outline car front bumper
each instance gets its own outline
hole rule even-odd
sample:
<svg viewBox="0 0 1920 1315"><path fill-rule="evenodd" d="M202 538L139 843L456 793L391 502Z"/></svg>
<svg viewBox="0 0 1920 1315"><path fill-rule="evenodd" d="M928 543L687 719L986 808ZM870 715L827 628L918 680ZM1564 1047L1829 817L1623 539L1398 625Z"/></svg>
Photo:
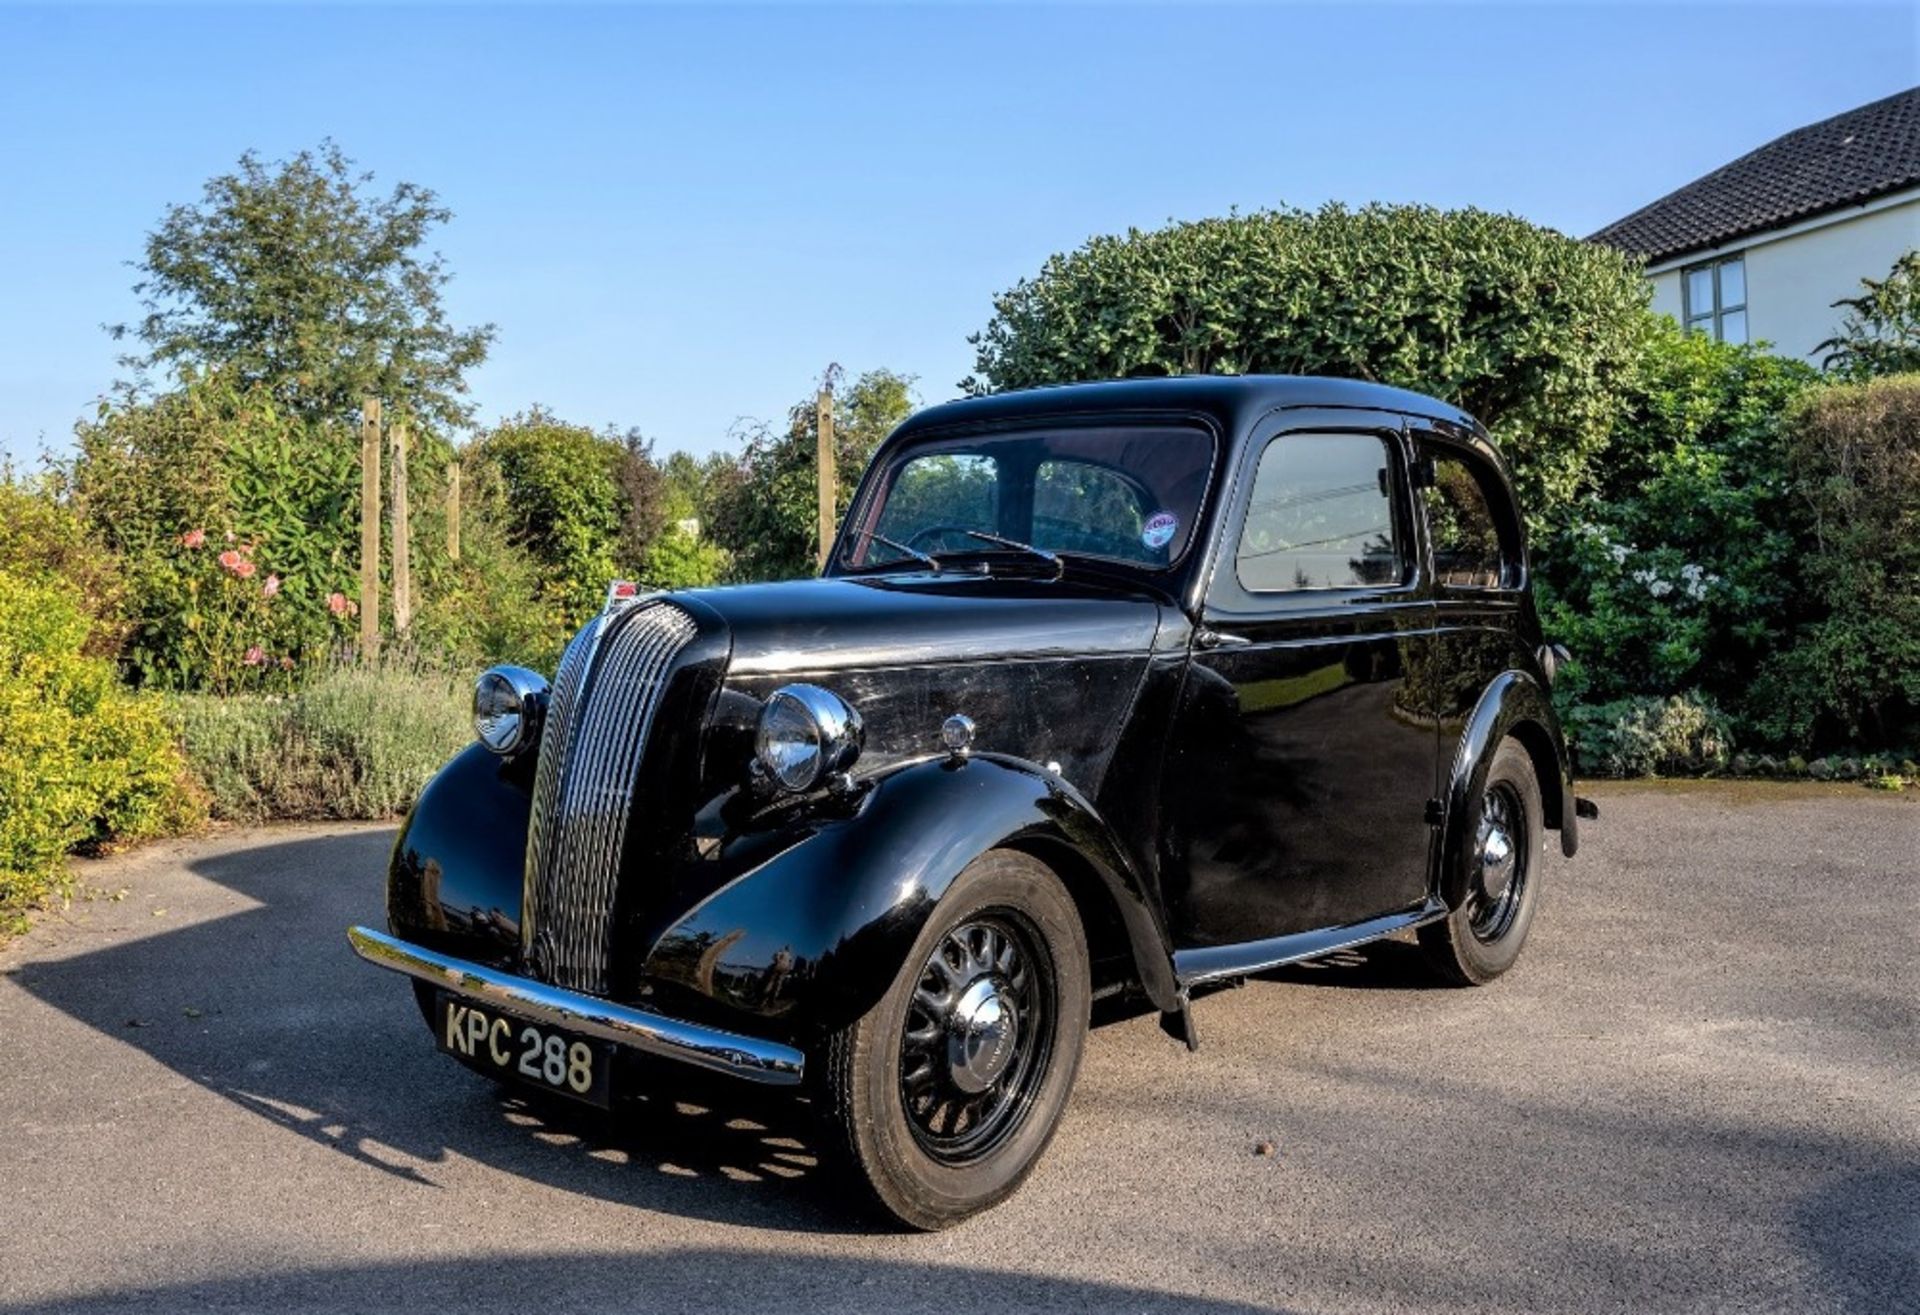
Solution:
<svg viewBox="0 0 1920 1315"><path fill-rule="evenodd" d="M690 1023L550 985L443 954L366 927L354 926L347 933L350 945L362 959L530 1021L609 1041L621 1046L763 1084L793 1086L803 1081L804 1054L796 1048Z"/></svg>

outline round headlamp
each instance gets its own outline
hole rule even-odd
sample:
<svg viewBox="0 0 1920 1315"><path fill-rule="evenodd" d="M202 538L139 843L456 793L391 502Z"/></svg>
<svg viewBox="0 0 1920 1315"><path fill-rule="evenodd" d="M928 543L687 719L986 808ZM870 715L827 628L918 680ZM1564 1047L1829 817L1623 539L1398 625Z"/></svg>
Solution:
<svg viewBox="0 0 1920 1315"><path fill-rule="evenodd" d="M477 681L473 695L472 714L476 738L489 749L504 756L514 754L536 742L548 690L547 681L537 673L522 667L504 665L490 668Z"/></svg>
<svg viewBox="0 0 1920 1315"><path fill-rule="evenodd" d="M858 713L840 697L816 685L796 684L782 687L769 696L760 714L756 738L756 759L768 779L780 789L797 793L813 789L829 776L847 769L856 759L863 744L863 725Z"/></svg>

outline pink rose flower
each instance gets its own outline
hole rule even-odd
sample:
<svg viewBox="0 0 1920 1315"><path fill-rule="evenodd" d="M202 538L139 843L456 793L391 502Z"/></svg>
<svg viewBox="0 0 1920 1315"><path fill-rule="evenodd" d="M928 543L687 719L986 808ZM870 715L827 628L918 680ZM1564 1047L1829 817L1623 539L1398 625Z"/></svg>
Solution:
<svg viewBox="0 0 1920 1315"><path fill-rule="evenodd" d="M337 618L348 614L349 602L343 593L336 591L329 594L327 598L327 606L330 613Z"/></svg>
<svg viewBox="0 0 1920 1315"><path fill-rule="evenodd" d="M234 569L235 573L242 579L251 578L255 573L257 569L256 565L252 562L243 558Z"/></svg>
<svg viewBox="0 0 1920 1315"><path fill-rule="evenodd" d="M279 592L281 585L281 581L277 574L269 574L263 583L263 595L270 598Z"/></svg>
<svg viewBox="0 0 1920 1315"><path fill-rule="evenodd" d="M265 662L265 652L260 646L256 645L248 648L244 656L244 663L250 666L259 666Z"/></svg>
<svg viewBox="0 0 1920 1315"><path fill-rule="evenodd" d="M244 560L239 552L231 549L220 552L217 560L222 568L237 575Z"/></svg>
<svg viewBox="0 0 1920 1315"><path fill-rule="evenodd" d="M197 549L204 545L206 534L204 528L195 528L183 534L181 540L184 546L190 549Z"/></svg>

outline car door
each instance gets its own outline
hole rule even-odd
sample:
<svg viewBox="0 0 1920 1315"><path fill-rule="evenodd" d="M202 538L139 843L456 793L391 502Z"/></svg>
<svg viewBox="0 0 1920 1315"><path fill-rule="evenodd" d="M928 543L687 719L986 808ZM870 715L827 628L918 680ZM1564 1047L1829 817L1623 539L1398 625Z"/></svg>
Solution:
<svg viewBox="0 0 1920 1315"><path fill-rule="evenodd" d="M1177 945L1183 948L1232 945L1352 923L1417 906L1427 894L1436 734L1423 683L1407 676L1427 661L1432 609L1412 514L1408 447L1398 416L1333 412L1273 422L1246 446L1210 572L1168 766L1169 837L1163 875Z"/></svg>

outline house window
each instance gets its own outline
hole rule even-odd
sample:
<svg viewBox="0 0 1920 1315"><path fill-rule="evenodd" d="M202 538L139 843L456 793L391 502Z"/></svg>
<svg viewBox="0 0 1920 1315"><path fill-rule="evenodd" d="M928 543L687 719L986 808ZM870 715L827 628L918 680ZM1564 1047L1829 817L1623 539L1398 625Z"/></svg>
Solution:
<svg viewBox="0 0 1920 1315"><path fill-rule="evenodd" d="M1687 267L1682 274L1685 325L1688 331L1709 334L1719 341L1744 344L1748 339L1745 280L1743 257L1737 256Z"/></svg>

